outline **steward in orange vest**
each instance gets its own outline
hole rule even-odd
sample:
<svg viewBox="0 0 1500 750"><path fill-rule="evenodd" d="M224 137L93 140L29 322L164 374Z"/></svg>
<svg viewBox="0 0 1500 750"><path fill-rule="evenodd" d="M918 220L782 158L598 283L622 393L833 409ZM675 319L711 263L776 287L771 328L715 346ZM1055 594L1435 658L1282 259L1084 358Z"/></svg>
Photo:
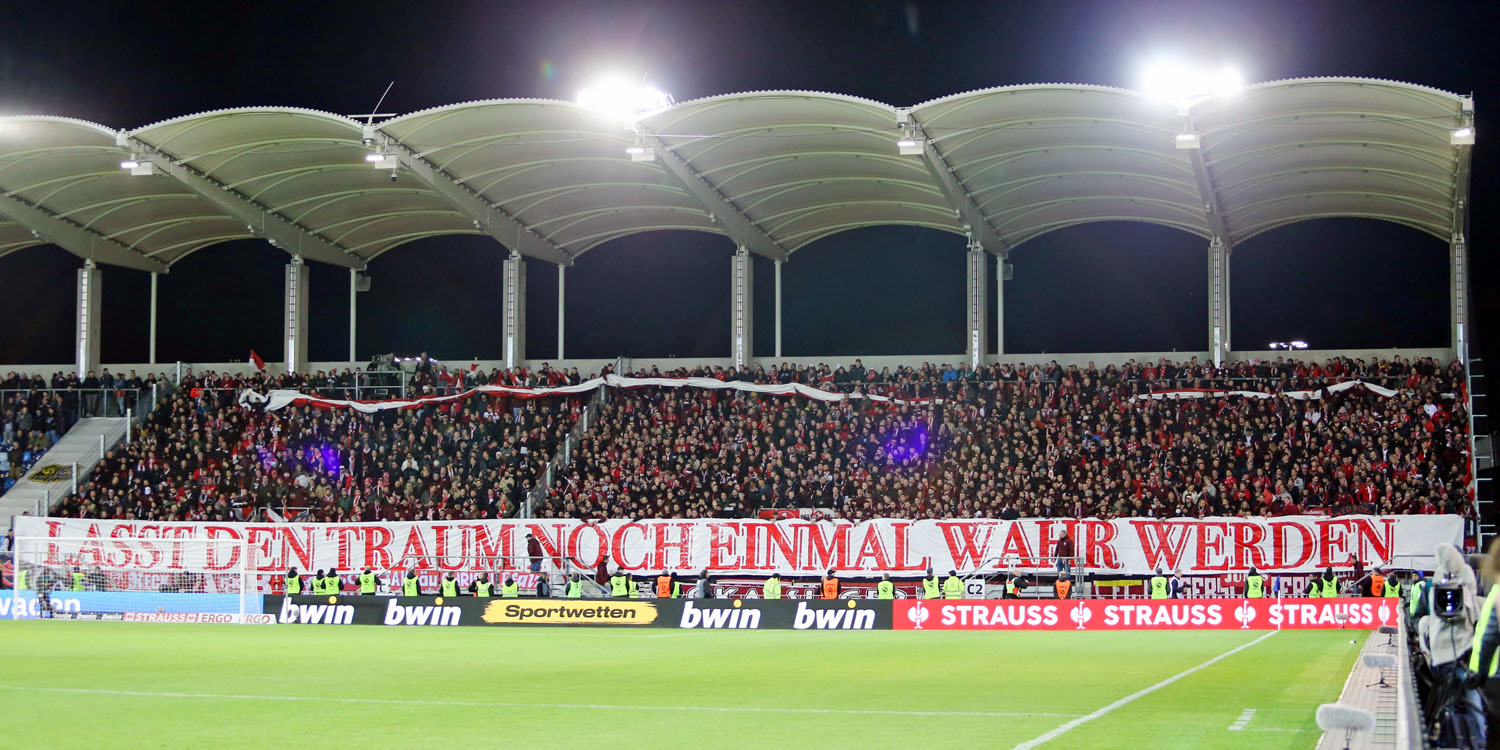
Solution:
<svg viewBox="0 0 1500 750"><path fill-rule="evenodd" d="M1383 597L1386 579L1380 572L1373 572L1370 576L1370 592L1369 596L1374 597Z"/></svg>
<svg viewBox="0 0 1500 750"><path fill-rule="evenodd" d="M822 580L822 586L821 591L823 600L834 600L838 598L839 588L839 581L835 576L833 570L829 570L827 574Z"/></svg>
<svg viewBox="0 0 1500 750"><path fill-rule="evenodd" d="M1071 580L1065 577L1059 577L1055 583L1055 590L1056 598L1061 599L1068 599L1071 591Z"/></svg>
<svg viewBox="0 0 1500 750"><path fill-rule="evenodd" d="M658 598L677 598L680 594L680 587L676 583L674 575L669 572L665 572L656 578L656 594Z"/></svg>

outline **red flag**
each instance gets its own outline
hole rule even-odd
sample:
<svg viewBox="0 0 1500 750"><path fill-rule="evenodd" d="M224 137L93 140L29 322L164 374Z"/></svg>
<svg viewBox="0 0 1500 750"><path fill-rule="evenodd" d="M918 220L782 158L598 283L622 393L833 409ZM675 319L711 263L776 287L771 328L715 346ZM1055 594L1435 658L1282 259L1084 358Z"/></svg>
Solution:
<svg viewBox="0 0 1500 750"><path fill-rule="evenodd" d="M257 370L261 371L265 371L265 361L252 349L249 356L251 362L256 366Z"/></svg>

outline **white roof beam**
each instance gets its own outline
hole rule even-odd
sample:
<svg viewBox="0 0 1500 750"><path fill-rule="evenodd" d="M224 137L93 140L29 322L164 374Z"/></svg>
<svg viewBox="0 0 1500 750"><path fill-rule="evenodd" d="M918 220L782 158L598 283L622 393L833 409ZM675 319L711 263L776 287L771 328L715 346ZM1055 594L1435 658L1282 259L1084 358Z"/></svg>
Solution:
<svg viewBox="0 0 1500 750"><path fill-rule="evenodd" d="M1218 238L1228 251L1232 252L1233 243L1227 229L1217 193L1217 189L1203 155L1201 135L1196 132L1190 117L1185 110L1181 113L1182 134L1190 134L1192 139L1181 139L1192 146L1176 146L1188 152L1205 217L1212 235Z"/></svg>
<svg viewBox="0 0 1500 750"><path fill-rule="evenodd" d="M561 265L572 265L575 256L536 229L487 199L393 137L377 130L382 140L382 145L397 156L401 166L439 195L457 210L472 220L478 229L507 248L524 255L538 258Z"/></svg>
<svg viewBox="0 0 1500 750"><path fill-rule="evenodd" d="M922 159L927 169L965 229L970 239L989 251L1001 257L1007 257L1011 248L975 201L945 157L909 110L903 110L900 114L905 117L913 138L922 144Z"/></svg>
<svg viewBox="0 0 1500 750"><path fill-rule="evenodd" d="M150 161L157 173L168 176L230 216L246 225L252 232L293 256L349 268L366 268L367 261L353 252L316 234L312 231L192 168L175 157L136 137L122 134L117 141L121 147L130 149L134 157L142 161Z"/></svg>
<svg viewBox="0 0 1500 750"><path fill-rule="evenodd" d="M97 262L157 273L168 272L167 265L94 230L84 227L16 197L0 194L0 215L13 221L32 231L35 236L83 258Z"/></svg>
<svg viewBox="0 0 1500 750"><path fill-rule="evenodd" d="M774 239L767 231L751 218L726 195L662 139L638 124L636 131L644 143L654 148L655 157L688 193L695 198L737 246L776 261L786 261L791 252Z"/></svg>

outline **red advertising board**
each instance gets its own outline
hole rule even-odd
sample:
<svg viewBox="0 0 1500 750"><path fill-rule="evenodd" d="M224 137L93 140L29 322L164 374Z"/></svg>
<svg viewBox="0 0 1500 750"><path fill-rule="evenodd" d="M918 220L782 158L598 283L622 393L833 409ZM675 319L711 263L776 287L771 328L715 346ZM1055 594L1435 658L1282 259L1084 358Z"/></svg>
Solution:
<svg viewBox="0 0 1500 750"><path fill-rule="evenodd" d="M1399 614L1399 600L1383 598L1339 598L1322 600L1312 599L1046 600L898 600L893 602L894 628L900 630L1186 630L1231 629L1261 630L1276 629L1374 629L1382 625L1394 625Z"/></svg>

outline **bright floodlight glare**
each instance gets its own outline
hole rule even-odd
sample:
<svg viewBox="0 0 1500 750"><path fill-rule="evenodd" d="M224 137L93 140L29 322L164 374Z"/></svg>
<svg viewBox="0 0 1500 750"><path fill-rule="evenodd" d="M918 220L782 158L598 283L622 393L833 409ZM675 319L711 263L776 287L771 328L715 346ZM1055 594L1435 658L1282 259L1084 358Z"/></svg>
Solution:
<svg viewBox="0 0 1500 750"><path fill-rule="evenodd" d="M137 160L131 159L120 161L120 169L131 170L138 168L140 164Z"/></svg>
<svg viewBox="0 0 1500 750"><path fill-rule="evenodd" d="M1463 126L1452 131L1450 135L1450 144L1455 146L1462 145L1473 145L1475 141L1475 129L1471 126Z"/></svg>
<svg viewBox="0 0 1500 750"><path fill-rule="evenodd" d="M1224 66L1216 70L1193 68L1172 60L1159 60L1147 66L1143 78L1143 89L1148 95L1181 104L1208 97L1230 95L1243 86L1241 74L1233 66Z"/></svg>
<svg viewBox="0 0 1500 750"><path fill-rule="evenodd" d="M632 146L626 148L626 153L631 155L644 154L646 150L643 146Z"/></svg>
<svg viewBox="0 0 1500 750"><path fill-rule="evenodd" d="M1289 343L1289 348L1294 349L1307 349L1308 345L1306 341L1300 340L1294 340Z"/></svg>
<svg viewBox="0 0 1500 750"><path fill-rule="evenodd" d="M672 100L669 94L643 83L633 82L627 77L618 74L604 77L579 92L577 99L580 106L629 123L645 114L672 105Z"/></svg>
<svg viewBox="0 0 1500 750"><path fill-rule="evenodd" d="M378 163L384 161L385 157L383 154L375 153L369 153L365 155L365 161L373 163Z"/></svg>

